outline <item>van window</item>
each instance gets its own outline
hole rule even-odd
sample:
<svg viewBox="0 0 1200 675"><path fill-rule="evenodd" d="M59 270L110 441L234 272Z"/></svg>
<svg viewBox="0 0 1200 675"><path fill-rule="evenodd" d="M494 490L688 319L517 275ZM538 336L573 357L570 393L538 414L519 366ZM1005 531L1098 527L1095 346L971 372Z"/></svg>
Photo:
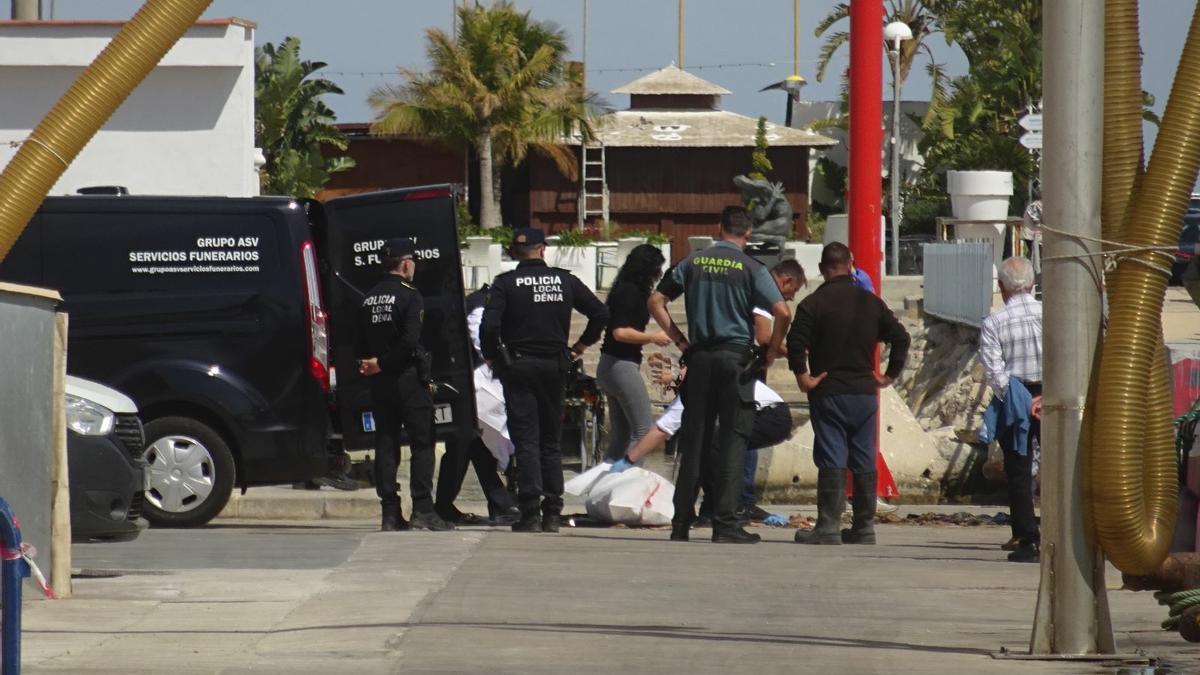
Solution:
<svg viewBox="0 0 1200 675"><path fill-rule="evenodd" d="M46 283L67 295L78 292L93 293L210 290L221 292L254 290L266 284L264 277L279 269L279 255L274 221L266 215L151 213L44 213Z"/></svg>

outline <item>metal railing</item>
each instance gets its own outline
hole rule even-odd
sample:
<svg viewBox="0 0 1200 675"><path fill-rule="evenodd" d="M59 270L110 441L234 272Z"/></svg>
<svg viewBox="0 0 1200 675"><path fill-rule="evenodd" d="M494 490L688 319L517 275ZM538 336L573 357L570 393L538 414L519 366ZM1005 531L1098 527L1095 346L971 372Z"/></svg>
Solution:
<svg viewBox="0 0 1200 675"><path fill-rule="evenodd" d="M962 241L924 244L923 260L924 312L947 321L978 327L991 308L993 295L993 250L991 242Z"/></svg>

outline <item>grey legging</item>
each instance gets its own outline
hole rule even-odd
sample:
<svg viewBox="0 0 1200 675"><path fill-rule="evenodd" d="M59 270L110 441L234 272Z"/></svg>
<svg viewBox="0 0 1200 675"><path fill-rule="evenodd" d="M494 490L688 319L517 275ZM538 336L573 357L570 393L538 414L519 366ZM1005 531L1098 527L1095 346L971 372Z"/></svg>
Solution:
<svg viewBox="0 0 1200 675"><path fill-rule="evenodd" d="M650 402L638 363L613 357L607 354L601 354L597 370L597 381L600 388L607 396L609 413L608 447L605 456L608 461L619 459L643 436L648 432L653 422Z"/></svg>

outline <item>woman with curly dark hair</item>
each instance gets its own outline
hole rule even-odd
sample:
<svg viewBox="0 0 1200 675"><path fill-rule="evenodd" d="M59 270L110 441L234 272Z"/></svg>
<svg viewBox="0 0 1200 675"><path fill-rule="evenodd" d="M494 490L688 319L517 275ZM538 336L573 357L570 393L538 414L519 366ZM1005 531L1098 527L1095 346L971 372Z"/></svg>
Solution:
<svg viewBox="0 0 1200 675"><path fill-rule="evenodd" d="M672 344L671 338L663 332L646 330L649 319L647 300L660 277L665 258L657 247L644 243L634 248L618 272L607 299L610 316L601 351L597 374L598 386L607 395L610 422L606 460L613 461L623 458L627 450L649 431L652 423L652 410L640 369L643 345L652 344L667 346Z"/></svg>

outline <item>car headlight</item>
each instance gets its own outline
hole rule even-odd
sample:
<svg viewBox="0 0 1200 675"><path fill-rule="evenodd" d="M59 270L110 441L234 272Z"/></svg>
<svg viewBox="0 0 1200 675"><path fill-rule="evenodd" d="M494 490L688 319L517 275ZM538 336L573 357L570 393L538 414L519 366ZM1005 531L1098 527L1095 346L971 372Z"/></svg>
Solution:
<svg viewBox="0 0 1200 675"><path fill-rule="evenodd" d="M115 421L115 413L96 403L70 394L65 394L65 401L66 423L69 429L81 435L88 436L103 436L108 434L112 431Z"/></svg>

